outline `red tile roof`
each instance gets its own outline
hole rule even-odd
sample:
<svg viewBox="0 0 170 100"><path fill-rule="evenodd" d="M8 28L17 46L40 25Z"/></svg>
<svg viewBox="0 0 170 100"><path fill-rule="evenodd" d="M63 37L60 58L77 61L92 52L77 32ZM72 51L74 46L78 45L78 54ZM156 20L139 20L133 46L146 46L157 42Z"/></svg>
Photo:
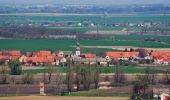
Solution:
<svg viewBox="0 0 170 100"><path fill-rule="evenodd" d="M125 58L133 56L136 56L140 53L138 52L106 52L106 56L108 56L112 58L118 58L125 57Z"/></svg>
<svg viewBox="0 0 170 100"><path fill-rule="evenodd" d="M9 58L9 56L4 55L0 55L0 60L8 60Z"/></svg>
<svg viewBox="0 0 170 100"><path fill-rule="evenodd" d="M30 57L34 54L31 52L26 52L26 56L29 57Z"/></svg>
<svg viewBox="0 0 170 100"><path fill-rule="evenodd" d="M96 56L96 54L84 54L84 57L87 58L95 58Z"/></svg>
<svg viewBox="0 0 170 100"><path fill-rule="evenodd" d="M29 63L27 62L40 63L47 63L45 62L50 63L54 62L55 58L54 60L54 57L25 57L24 60L24 62Z"/></svg>
<svg viewBox="0 0 170 100"><path fill-rule="evenodd" d="M13 60L17 60L21 57L19 56L11 56L10 58Z"/></svg>
<svg viewBox="0 0 170 100"><path fill-rule="evenodd" d="M151 55L152 56L156 59L159 59L166 58L170 57L170 52L152 52Z"/></svg>
<svg viewBox="0 0 170 100"><path fill-rule="evenodd" d="M21 56L21 51L17 50L13 50L8 52L11 54L9 55L14 56Z"/></svg>
<svg viewBox="0 0 170 100"><path fill-rule="evenodd" d="M51 51L40 51L38 54L38 56L41 56L39 57L44 56L50 56L51 55Z"/></svg>

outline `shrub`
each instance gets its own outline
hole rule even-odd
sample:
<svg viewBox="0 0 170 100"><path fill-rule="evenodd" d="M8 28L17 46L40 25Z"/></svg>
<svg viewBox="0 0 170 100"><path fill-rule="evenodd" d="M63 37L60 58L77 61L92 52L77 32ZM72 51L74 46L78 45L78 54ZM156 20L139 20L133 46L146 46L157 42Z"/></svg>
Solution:
<svg viewBox="0 0 170 100"><path fill-rule="evenodd" d="M9 62L8 65L10 69L10 74L13 75L20 75L22 72L21 63L17 60L13 60Z"/></svg>

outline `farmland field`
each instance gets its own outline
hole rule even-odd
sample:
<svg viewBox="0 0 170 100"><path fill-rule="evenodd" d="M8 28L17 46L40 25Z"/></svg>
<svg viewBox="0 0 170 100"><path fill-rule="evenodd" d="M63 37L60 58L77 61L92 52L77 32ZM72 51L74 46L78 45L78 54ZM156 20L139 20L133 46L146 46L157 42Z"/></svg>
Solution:
<svg viewBox="0 0 170 100"><path fill-rule="evenodd" d="M43 15L34 14L36 15L30 14L27 15L23 14L3 14L5 15L0 15L2 21L9 20L9 22L13 20L17 22L21 22L22 20L27 21L41 22L46 21L76 21L89 20L94 22L95 23L105 23L105 19L104 15L80 15L53 15L49 14L45 15L41 14ZM108 15L108 17L106 17L106 22L109 23L129 23L127 22L136 23L141 23L147 20L150 20L154 22L158 22L158 23L170 21L170 15L165 15L143 14L134 14L128 15L120 14L118 15L114 14L112 15Z"/></svg>
<svg viewBox="0 0 170 100"><path fill-rule="evenodd" d="M83 15L79 14L75 15L67 14L69 15L59 14L1 14L0 17L0 27L18 26L31 24L32 27L41 27L45 28L41 25L46 24L51 24L46 28L71 30L86 31L91 30L95 30L98 28L94 28L96 27L90 29L90 28L86 26L80 27L62 27L69 23L73 24L73 25L80 22L81 23L85 25L85 24L90 23L94 23L95 25L100 24L104 24L123 23L143 23L147 21L155 23L166 23L170 22L170 15L165 15L147 14L111 14L105 17L101 14ZM116 27L99 27L98 30L119 30L119 31L127 27L122 26L118 26ZM129 27L130 30L141 30L142 28L143 27L139 27L133 26L135 27ZM161 30L161 28L155 27L151 27L147 29L156 31L157 30ZM56 26L56 22L62 23L64 25L61 27ZM170 31L170 29L166 29L164 30Z"/></svg>
<svg viewBox="0 0 170 100"><path fill-rule="evenodd" d="M121 72L125 73L126 74L135 74L139 73L137 74L142 73L146 73L146 69L143 67L129 66L121 66L120 68ZM114 66L109 66L111 67L101 67L100 69L101 73L115 73L116 70ZM35 74L42 73L46 71L45 69L36 69L32 70L23 70L23 75L24 73ZM170 73L169 71L165 71L153 69L151 69L150 71L150 75L151 73L156 74L161 74ZM65 73L67 72L67 68L65 67L56 67L55 70L60 72L61 73ZM73 67L73 72L76 72L76 67ZM91 71L93 71L93 67L92 66Z"/></svg>
<svg viewBox="0 0 170 100"><path fill-rule="evenodd" d="M170 36L165 36L147 35L108 35L108 39L102 40L81 40L79 41L81 46L132 46L136 47L155 48L170 48ZM30 51L49 50L55 51L59 50L64 50L69 51L69 50L73 51L75 50L76 40L60 40L42 39L33 40L15 39L0 39L0 50L5 50L3 49L10 50L20 50L24 52L26 51ZM93 52L93 50L102 51L114 51L114 49L106 49L100 48L102 49L88 48L84 48L82 49L86 52ZM150 38L161 41L162 42L148 41L144 41L145 38ZM115 40L112 40L113 39Z"/></svg>

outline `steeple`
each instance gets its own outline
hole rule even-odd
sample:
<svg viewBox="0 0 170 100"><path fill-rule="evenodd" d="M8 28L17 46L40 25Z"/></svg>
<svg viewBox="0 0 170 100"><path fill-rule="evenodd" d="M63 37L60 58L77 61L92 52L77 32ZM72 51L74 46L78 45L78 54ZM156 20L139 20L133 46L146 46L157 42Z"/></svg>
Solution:
<svg viewBox="0 0 170 100"><path fill-rule="evenodd" d="M79 56L81 55L80 43L78 42L77 41L76 48L76 55Z"/></svg>

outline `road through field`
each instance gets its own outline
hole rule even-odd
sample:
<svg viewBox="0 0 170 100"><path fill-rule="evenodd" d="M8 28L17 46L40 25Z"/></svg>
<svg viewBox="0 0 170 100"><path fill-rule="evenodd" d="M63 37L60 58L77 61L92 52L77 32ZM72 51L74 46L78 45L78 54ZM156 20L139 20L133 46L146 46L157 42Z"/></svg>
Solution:
<svg viewBox="0 0 170 100"><path fill-rule="evenodd" d="M0 100L128 100L128 97L61 97L47 96L17 96L15 97L0 97Z"/></svg>

